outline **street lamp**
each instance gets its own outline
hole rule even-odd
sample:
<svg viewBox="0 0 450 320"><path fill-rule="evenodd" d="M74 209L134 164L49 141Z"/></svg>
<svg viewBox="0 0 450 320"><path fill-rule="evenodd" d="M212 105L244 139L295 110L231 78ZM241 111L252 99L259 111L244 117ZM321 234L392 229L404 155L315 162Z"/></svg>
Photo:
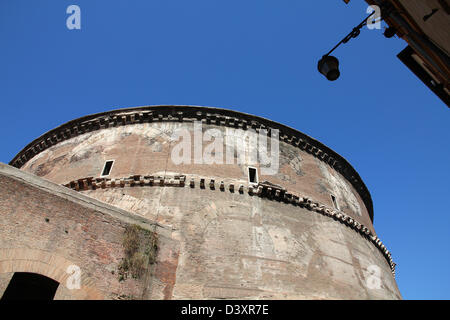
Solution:
<svg viewBox="0 0 450 320"><path fill-rule="evenodd" d="M322 57L322 58L318 63L318 68L319 72L326 76L326 77L329 81L333 81L339 78L340 74L339 68L339 62L337 58L333 56L326 55Z"/></svg>
<svg viewBox="0 0 450 320"><path fill-rule="evenodd" d="M365 18L360 24L353 28L353 30L345 37L332 49L319 60L318 65L318 71L326 77L329 81L333 81L339 78L340 74L339 67L339 60L335 57L330 55L333 51L343 43L347 43L351 38L356 38L360 34L360 30L366 25L370 17L374 15L376 11L373 11L370 15Z"/></svg>

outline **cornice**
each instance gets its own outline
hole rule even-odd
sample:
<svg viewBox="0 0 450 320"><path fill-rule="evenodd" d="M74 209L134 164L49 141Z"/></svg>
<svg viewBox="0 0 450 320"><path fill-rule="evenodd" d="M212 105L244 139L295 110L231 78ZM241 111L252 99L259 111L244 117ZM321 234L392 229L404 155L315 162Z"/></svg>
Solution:
<svg viewBox="0 0 450 320"><path fill-rule="evenodd" d="M327 164L342 175L351 183L363 200L373 222L373 205L370 193L356 170L341 156L320 142L299 131L279 123L260 117L240 112L218 108L194 106L145 106L114 110L90 115L72 120L44 134L30 143L24 148L8 163L17 168L21 168L26 162L41 152L63 141L88 132L119 126L153 122L186 122L201 121L209 124L244 129L252 128L256 131L263 129L269 131L274 128L279 130L279 140L292 145L312 155L321 161Z"/></svg>
<svg viewBox="0 0 450 320"><path fill-rule="evenodd" d="M395 278L395 268L396 264L393 262L391 253L377 236L375 235L365 226L343 212L326 206L305 196L300 196L288 191L283 187L265 183L253 184L245 184L238 180L216 180L215 178L191 177L187 182L187 175L182 174L174 175L155 176L151 175L144 176L140 175L134 175L129 177L116 179L88 177L72 181L63 186L77 191L96 190L131 187L185 187L215 190L243 195L256 196L272 201L282 202L312 211L335 220L354 230L370 242L381 252L388 263Z"/></svg>

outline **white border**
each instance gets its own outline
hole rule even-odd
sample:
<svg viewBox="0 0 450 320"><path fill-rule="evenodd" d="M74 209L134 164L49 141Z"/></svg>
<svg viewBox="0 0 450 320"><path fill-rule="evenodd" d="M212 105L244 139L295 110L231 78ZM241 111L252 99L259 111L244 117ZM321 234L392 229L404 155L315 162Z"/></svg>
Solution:
<svg viewBox="0 0 450 320"><path fill-rule="evenodd" d="M338 202L336 196L332 194L330 194L330 199L331 197L332 204L335 209L340 210ZM333 199L334 197L334 201Z"/></svg>
<svg viewBox="0 0 450 320"><path fill-rule="evenodd" d="M256 167L248 166L247 169L247 173L248 183L253 185L257 185L259 183L259 179L258 170ZM255 177L256 182L251 182L250 179L250 169L255 169Z"/></svg>
<svg viewBox="0 0 450 320"><path fill-rule="evenodd" d="M100 176L101 177L106 177L110 175L112 171L115 161L116 160L110 159L112 160L106 160L104 165L101 171ZM105 169L107 163L109 162L112 161L112 164L108 174L107 175L103 175L103 173Z"/></svg>

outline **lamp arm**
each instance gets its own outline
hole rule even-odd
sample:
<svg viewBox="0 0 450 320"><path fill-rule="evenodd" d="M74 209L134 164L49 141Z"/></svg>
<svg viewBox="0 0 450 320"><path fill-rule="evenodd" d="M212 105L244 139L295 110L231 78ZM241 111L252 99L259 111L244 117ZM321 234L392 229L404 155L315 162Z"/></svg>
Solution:
<svg viewBox="0 0 450 320"><path fill-rule="evenodd" d="M333 51L343 43L347 43L351 38L356 38L360 33L360 29L364 27L367 23L367 21L371 16L375 14L376 11L373 11L370 15L365 18L362 22L355 27L353 29L349 34L345 37L336 45L326 54L323 57L330 55Z"/></svg>

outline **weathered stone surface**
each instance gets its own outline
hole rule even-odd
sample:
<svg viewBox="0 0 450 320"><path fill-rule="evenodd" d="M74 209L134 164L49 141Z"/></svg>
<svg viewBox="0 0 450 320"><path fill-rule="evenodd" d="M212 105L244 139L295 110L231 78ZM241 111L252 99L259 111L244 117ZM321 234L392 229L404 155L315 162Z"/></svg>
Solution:
<svg viewBox="0 0 450 320"><path fill-rule="evenodd" d="M67 276L65 269L69 263L81 265L87 276L78 294L60 285L56 295L58 299L114 298L163 299L401 299L392 271L394 267L390 254L376 236L372 223L372 206L370 195L356 172L342 157L318 142L294 130L261 118L213 108L172 107L132 109L95 115L76 120L59 128L64 134L46 146L41 145L57 133L52 131L30 145L43 146L27 158L22 151L11 163L24 171L19 171L4 165L0 165L0 291L13 273L22 270L44 274L63 284ZM222 133L224 153L228 137L238 137L241 144L251 150L256 147L244 138L250 128L282 128L280 135L280 167L275 175L261 175L261 166L252 164L257 170L260 183L250 184L248 174L249 162L195 164L193 149L190 163L175 164L170 156L177 142L171 138L176 129L186 129L194 142L194 120L203 120L203 130L214 129ZM111 273L123 258L122 233L128 224L137 224L158 234L158 250L155 264L150 265L144 277L119 282L116 274ZM380 288L368 285L374 267L379 269ZM115 160L108 177L100 177L106 160ZM203 151L211 142L202 142ZM221 150L215 150L214 156L221 156ZM68 187L57 186L49 181Z"/></svg>
<svg viewBox="0 0 450 320"><path fill-rule="evenodd" d="M31 272L41 274L60 282L55 299L115 299L122 294L137 299L146 298L150 281L143 279L129 279L119 282L117 270L124 253L122 241L124 228L130 224L137 224L146 229L154 230L160 234L161 242L164 242L164 232L159 231L155 225L119 209L80 194L76 192L0 163L0 297L6 288L9 279L14 272ZM67 279L71 274L66 271L71 264L81 267L81 289L69 290L66 286ZM151 277L152 271L148 270Z"/></svg>
<svg viewBox="0 0 450 320"><path fill-rule="evenodd" d="M99 177L106 160L115 160L111 173L108 178L118 179L135 175L157 175L189 174L206 177L208 189L212 178L219 189L219 182L226 179L233 179L237 183L248 183L247 163L238 164L236 159L233 164L194 164L194 151L191 152L192 159L190 164L174 164L171 155L175 142L171 139L174 131L181 128L189 130L191 134L191 141L194 141L193 123L165 122L161 123L147 123L123 126L91 132L63 141L40 153L25 164L22 169L57 183L64 184L76 179L88 177ZM280 142L280 167L277 175L259 175L260 182L266 180L274 184L282 186L291 192L306 195L333 208L330 194L334 195L341 210L366 226L375 234L367 209L359 194L349 182L339 173L310 154L284 142ZM232 133L229 128L203 125L204 130L213 128L221 131L225 142L229 135L245 136L245 130L235 129ZM246 142L241 141L250 150L255 147ZM209 143L203 142L203 151ZM316 188L319 183L322 189ZM260 171L259 165L254 166Z"/></svg>

